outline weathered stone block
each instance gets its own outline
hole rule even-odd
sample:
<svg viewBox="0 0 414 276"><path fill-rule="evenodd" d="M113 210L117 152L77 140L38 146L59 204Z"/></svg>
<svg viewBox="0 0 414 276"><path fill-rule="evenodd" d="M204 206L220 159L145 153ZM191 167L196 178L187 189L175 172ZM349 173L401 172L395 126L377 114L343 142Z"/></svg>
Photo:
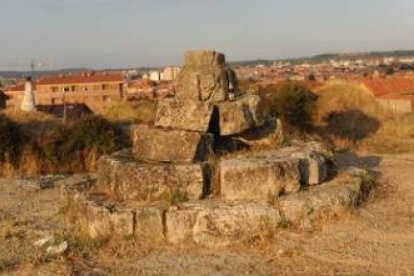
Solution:
<svg viewBox="0 0 414 276"><path fill-rule="evenodd" d="M304 220L310 220L318 218L320 216L327 216L347 211L355 207L361 198L366 187L364 187L364 178L359 175L354 175L350 172L346 172L338 177L334 180L319 186L310 187L309 190L304 191L294 194L281 197L279 203L279 207L284 218L286 220L293 223L299 223Z"/></svg>
<svg viewBox="0 0 414 276"><path fill-rule="evenodd" d="M76 210L78 217L77 222L81 230L85 233L92 239L106 239L113 235L122 236L132 236L134 233L134 213L129 209L119 209L117 210L108 208L102 205L99 205L85 197L79 196L76 202Z"/></svg>
<svg viewBox="0 0 414 276"><path fill-rule="evenodd" d="M323 154L314 150L309 149L305 146L301 147L293 146L291 147L282 148L278 150L274 150L262 151L257 153L241 155L237 158L244 159L249 159L274 160L278 160L282 158L296 158L300 160L301 173L300 177L302 185L311 185L309 186L317 185L326 181L329 175L328 160Z"/></svg>
<svg viewBox="0 0 414 276"><path fill-rule="evenodd" d="M250 200L262 202L270 202L279 194L282 189L281 183L277 183L273 166L270 162L253 160L226 160L220 162L220 198L224 200Z"/></svg>
<svg viewBox="0 0 414 276"><path fill-rule="evenodd" d="M181 99L187 99L210 103L224 101L229 99L229 93L235 93L238 89L237 79L234 71L225 65L225 59L224 55L213 51L192 51L185 54L185 63L180 72L176 88L176 98Z"/></svg>
<svg viewBox="0 0 414 276"><path fill-rule="evenodd" d="M193 66L197 67L204 66L212 66L217 65L215 66L224 65L225 63L225 56L222 54L214 51L208 50L200 50L196 51L187 51L185 54L185 58L184 65L187 66Z"/></svg>
<svg viewBox="0 0 414 276"><path fill-rule="evenodd" d="M212 177L209 173L210 167L210 163L180 164L152 163L144 163L131 160L127 157L117 155L105 156L99 160L98 187L102 190L109 192L119 199L124 200L149 201L169 200L174 193L178 191L186 194L189 199L199 199L205 197L208 192Z"/></svg>
<svg viewBox="0 0 414 276"><path fill-rule="evenodd" d="M208 130L209 125L213 110L210 105L199 101L189 100L167 99L169 100L163 100L158 102L157 112L154 126L172 129L205 132Z"/></svg>
<svg viewBox="0 0 414 276"><path fill-rule="evenodd" d="M271 237L281 221L278 209L270 205L263 205L251 203L242 203L228 204L213 202L204 202L202 203L188 203L184 204L178 209L173 209L166 212L166 233L167 241L174 244L186 242L194 242L200 245L213 247L216 246L227 246L233 244L259 239L265 239Z"/></svg>
<svg viewBox="0 0 414 276"><path fill-rule="evenodd" d="M134 127L133 132L133 151L137 160L148 161L175 162L193 162L206 161L213 153L212 147L213 145L213 136L209 134L205 134L198 132L178 130L171 130L151 127L144 125L139 125Z"/></svg>
<svg viewBox="0 0 414 276"><path fill-rule="evenodd" d="M260 96L251 94L250 95L244 96L233 101L229 101L223 102L216 104L219 113L219 117L220 135L225 136L239 134L251 128L262 126L265 124L264 111L260 97Z"/></svg>
<svg viewBox="0 0 414 276"><path fill-rule="evenodd" d="M208 103L213 102L218 102L227 100L229 98L230 84L228 74L229 70L223 66L215 66L203 67L201 68L184 66L180 72L176 89L176 99L186 99Z"/></svg>
<svg viewBox="0 0 414 276"><path fill-rule="evenodd" d="M250 200L260 202L273 202L282 192L287 193L297 192L300 188L300 160L295 158L282 158L280 159L241 159L225 160L220 162L220 197L225 200Z"/></svg>
<svg viewBox="0 0 414 276"><path fill-rule="evenodd" d="M159 241L164 239L164 225L163 223L164 209L158 206L140 206L132 204L122 205L109 202L100 202L99 204L91 198L78 194L75 201L75 206L78 218L76 222L82 231L88 235L92 239L98 240L110 238L114 236L119 237L130 237L134 236L143 239L149 239L152 241Z"/></svg>
<svg viewBox="0 0 414 276"><path fill-rule="evenodd" d="M164 240L164 224L163 219L165 210L161 207L155 206L141 206L134 208L135 214L135 234L134 232L135 237L143 239L148 239L154 241L160 241Z"/></svg>

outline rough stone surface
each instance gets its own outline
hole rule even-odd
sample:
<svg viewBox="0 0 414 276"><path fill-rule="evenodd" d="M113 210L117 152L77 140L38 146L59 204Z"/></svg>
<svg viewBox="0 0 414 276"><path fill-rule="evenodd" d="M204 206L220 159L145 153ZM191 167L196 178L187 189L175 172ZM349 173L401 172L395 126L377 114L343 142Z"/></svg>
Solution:
<svg viewBox="0 0 414 276"><path fill-rule="evenodd" d="M258 202L274 202L281 193L288 193L297 192L300 188L300 160L295 158L282 158L280 159L242 159L224 160L220 162L220 198L227 200L250 200Z"/></svg>
<svg viewBox="0 0 414 276"><path fill-rule="evenodd" d="M138 238L149 239L155 241L164 239L164 231L163 220L164 208L157 206L148 206L126 205L124 206L107 202L107 205L103 204L99 204L92 198L88 198L79 194L74 196L75 204L79 218L77 220L78 225L82 231L88 235L92 239L105 239L113 236L128 237L134 236Z"/></svg>
<svg viewBox="0 0 414 276"><path fill-rule="evenodd" d="M185 63L180 72L176 88L176 97L180 99L187 99L205 102L219 102L229 99L229 94L238 90L237 80L234 71L225 65L225 58L223 54L212 51L192 51L185 54Z"/></svg>
<svg viewBox="0 0 414 276"><path fill-rule="evenodd" d="M146 125L136 125L133 130L133 151L137 159L143 161L177 162L197 162L207 160L213 153L213 136L209 134L205 134L191 131L176 130L172 130L150 127Z"/></svg>
<svg viewBox="0 0 414 276"><path fill-rule="evenodd" d="M121 200L150 201L169 200L175 192L180 192L185 193L188 198L196 200L204 197L208 195L212 179L211 170L211 165L207 163L181 164L149 163L144 163L131 160L126 156L112 155L114 156L104 156L99 161L98 184L99 189L109 192L117 198Z"/></svg>
<svg viewBox="0 0 414 276"><path fill-rule="evenodd" d="M363 191L368 187L364 187L364 171L358 170L357 174L350 172L344 173L334 180L319 186L311 187L307 190L294 194L286 196L280 198L279 207L284 218L288 221L294 223L299 223L305 220L310 220L315 219L321 216L327 216L349 210L357 206L363 194Z"/></svg>
<svg viewBox="0 0 414 276"><path fill-rule="evenodd" d="M189 100L167 99L158 102L157 112L155 122L155 127L160 127L180 130L184 130L206 132L208 129L213 110L211 106L205 103L198 101Z"/></svg>
<svg viewBox="0 0 414 276"><path fill-rule="evenodd" d="M204 66L217 66L224 65L226 61L225 60L225 56L221 53L209 50L201 50L197 51L189 51L185 53L184 61L184 65L187 66L193 66L197 67Z"/></svg>
<svg viewBox="0 0 414 276"><path fill-rule="evenodd" d="M257 239L265 239L271 237L274 233L280 222L280 217L278 209L270 205L263 205L251 203L238 203L230 204L214 202L204 202L202 203L189 203L183 204L180 208L168 210L166 214L166 235L167 241L173 244L177 244L185 242L193 242L200 245L212 247L217 246L225 246L236 243L253 241Z"/></svg>
<svg viewBox="0 0 414 276"><path fill-rule="evenodd" d="M265 121L261 99L258 95L251 94L239 98L233 101L229 101L223 102L216 104L217 109L218 107L219 118L220 136L226 136L239 134L247 130L255 127L259 127L265 125Z"/></svg>
<svg viewBox="0 0 414 276"><path fill-rule="evenodd" d="M300 163L301 173L300 177L302 185L318 185L326 181L329 175L329 168L328 164L329 160L324 154L308 148L305 146L300 147L296 146L292 146L276 150L270 150L257 152L253 153L243 154L237 157L241 159L248 159L273 160L277 160L288 157L300 159Z"/></svg>

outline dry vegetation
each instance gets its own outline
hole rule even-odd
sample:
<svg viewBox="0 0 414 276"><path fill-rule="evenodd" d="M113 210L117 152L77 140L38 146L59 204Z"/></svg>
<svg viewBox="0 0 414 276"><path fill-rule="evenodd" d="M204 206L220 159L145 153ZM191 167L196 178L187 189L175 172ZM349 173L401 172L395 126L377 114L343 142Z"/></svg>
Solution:
<svg viewBox="0 0 414 276"><path fill-rule="evenodd" d="M291 139L312 140L320 140L330 143L337 151L350 150L363 150L380 153L405 153L414 152L414 114L394 114L383 109L369 92L361 85L337 81L332 82L313 92L293 81L257 89L264 99L266 112L270 116L278 117L282 119L286 136ZM101 155L127 146L129 141L122 133L122 125L134 123L152 123L154 120L156 104L151 101L117 103L102 110L98 115L80 121L65 124L60 120L40 112L30 114L13 110L0 113L0 174L7 176L21 175L26 176L55 173L70 173L96 170L97 160Z"/></svg>
<svg viewBox="0 0 414 276"><path fill-rule="evenodd" d="M260 89L264 99L267 113L281 117L284 122L285 132L290 139L315 140L322 140L332 145L337 151L358 150L380 153L414 153L414 114L397 114L383 108L366 88L361 85L347 82L333 81L313 92L298 83L290 82L273 86L268 86Z"/></svg>
<svg viewBox="0 0 414 276"><path fill-rule="evenodd" d="M150 123L154 120L155 112L155 102L143 101L133 103L125 102L115 104L104 109L96 116L91 116L79 121L65 123L61 120L42 112L28 113L16 110L8 110L0 113L0 175L7 176L31 176L49 174L61 174L90 171L95 171L97 167L97 161L102 154L109 153L129 145L129 140L122 126L134 123Z"/></svg>
<svg viewBox="0 0 414 276"><path fill-rule="evenodd" d="M0 114L0 175L7 176L31 176L47 174L62 174L95 170L99 156L119 149L127 143L120 128L116 125L101 117L91 116L76 122L70 122L66 123L42 113L30 114L14 111Z"/></svg>
<svg viewBox="0 0 414 276"><path fill-rule="evenodd" d="M156 105L154 101L138 101L136 102L128 102L116 103L103 109L99 114L110 121L119 123L120 122L145 123L150 123L154 121L155 113L155 107Z"/></svg>
<svg viewBox="0 0 414 276"><path fill-rule="evenodd" d="M401 153L410 153L414 152L414 133L413 114L397 114L383 108L375 99L364 87L359 85L340 82L333 82L323 87L316 92L319 96L315 110L314 117L315 126L321 126L325 128L324 134L331 138L338 149L355 149L378 153L390 154Z"/></svg>

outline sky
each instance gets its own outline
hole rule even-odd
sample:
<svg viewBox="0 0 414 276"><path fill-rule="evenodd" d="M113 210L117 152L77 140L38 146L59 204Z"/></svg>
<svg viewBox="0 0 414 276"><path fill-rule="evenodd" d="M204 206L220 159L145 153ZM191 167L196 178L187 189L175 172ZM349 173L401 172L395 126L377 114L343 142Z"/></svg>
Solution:
<svg viewBox="0 0 414 276"><path fill-rule="evenodd" d="M414 0L408 0L0 0L0 70L26 69L31 59L47 64L48 69L58 69L71 67L110 68L172 65L181 64L184 51L190 49L214 49L226 54L227 60L277 59L306 56L324 53L414 49Z"/></svg>

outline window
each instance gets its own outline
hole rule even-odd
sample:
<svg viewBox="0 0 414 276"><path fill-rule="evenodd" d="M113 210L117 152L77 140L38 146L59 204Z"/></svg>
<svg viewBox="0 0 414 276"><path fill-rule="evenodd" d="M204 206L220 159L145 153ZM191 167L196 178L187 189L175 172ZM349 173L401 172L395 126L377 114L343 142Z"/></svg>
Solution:
<svg viewBox="0 0 414 276"><path fill-rule="evenodd" d="M109 85L105 84L102 85L102 90L109 90Z"/></svg>

